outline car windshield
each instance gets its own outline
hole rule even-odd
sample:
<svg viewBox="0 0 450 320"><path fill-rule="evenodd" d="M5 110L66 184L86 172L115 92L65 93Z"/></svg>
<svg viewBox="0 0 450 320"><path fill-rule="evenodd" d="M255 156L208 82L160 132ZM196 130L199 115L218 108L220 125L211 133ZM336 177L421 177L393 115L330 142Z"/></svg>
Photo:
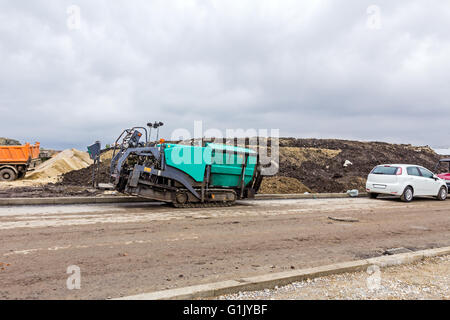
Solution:
<svg viewBox="0 0 450 320"><path fill-rule="evenodd" d="M389 175L395 175L397 172L398 167L384 166L377 166L379 167L375 167L372 171L371 174Z"/></svg>

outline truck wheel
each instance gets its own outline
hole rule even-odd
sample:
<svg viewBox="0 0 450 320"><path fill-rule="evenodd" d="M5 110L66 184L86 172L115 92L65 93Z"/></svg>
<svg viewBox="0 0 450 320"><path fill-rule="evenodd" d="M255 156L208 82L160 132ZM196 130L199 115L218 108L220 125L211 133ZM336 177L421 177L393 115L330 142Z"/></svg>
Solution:
<svg viewBox="0 0 450 320"><path fill-rule="evenodd" d="M438 194L437 199L441 201L443 201L447 199L448 193L447 188L443 186L442 186Z"/></svg>
<svg viewBox="0 0 450 320"><path fill-rule="evenodd" d="M379 194L377 193L369 193L369 198L374 199L376 199L377 198Z"/></svg>
<svg viewBox="0 0 450 320"><path fill-rule="evenodd" d="M411 202L413 200L414 194L413 190L410 186L406 187L400 199L404 202Z"/></svg>
<svg viewBox="0 0 450 320"><path fill-rule="evenodd" d="M16 174L12 169L8 168L5 168L0 170L0 181L12 181L16 179L17 178Z"/></svg>

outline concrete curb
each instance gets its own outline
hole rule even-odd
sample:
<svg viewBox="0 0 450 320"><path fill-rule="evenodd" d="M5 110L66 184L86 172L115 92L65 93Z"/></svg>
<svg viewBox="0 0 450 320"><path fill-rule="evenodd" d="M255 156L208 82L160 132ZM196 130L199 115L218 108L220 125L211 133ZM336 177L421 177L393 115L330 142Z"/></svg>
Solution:
<svg viewBox="0 0 450 320"><path fill-rule="evenodd" d="M286 199L319 199L346 198L350 198L349 194L343 193L313 193L311 194L256 194L255 197L256 200L265 200ZM357 198L366 197L369 195L367 193L360 193Z"/></svg>
<svg viewBox="0 0 450 320"><path fill-rule="evenodd" d="M109 197L66 197L44 198L0 198L0 206L15 205L42 205L77 204L88 204L111 203L140 202L153 202L152 200L143 198L128 196L111 196ZM257 194L255 197L256 200L267 200L290 199L303 199L346 198L350 197L344 193L322 193L320 194ZM361 193L358 197L366 197L367 193Z"/></svg>
<svg viewBox="0 0 450 320"><path fill-rule="evenodd" d="M330 265L311 268L264 275L199 285L181 288L153 292L119 298L113 300L169 300L192 299L212 297L244 291L253 291L272 288L289 284L295 282L329 275L366 270L370 265L376 265L382 268L392 266L412 263L428 257L433 257L446 255L450 254L450 247L425 250L420 251L389 256L385 256L350 262L339 263Z"/></svg>

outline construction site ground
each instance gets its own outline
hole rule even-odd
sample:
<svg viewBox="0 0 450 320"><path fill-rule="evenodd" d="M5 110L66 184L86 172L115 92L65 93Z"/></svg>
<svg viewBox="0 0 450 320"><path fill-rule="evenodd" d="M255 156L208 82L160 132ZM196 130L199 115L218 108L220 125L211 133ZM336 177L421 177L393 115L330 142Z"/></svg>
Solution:
<svg viewBox="0 0 450 320"><path fill-rule="evenodd" d="M366 198L340 199L242 201L232 208L175 209L171 206L157 203L43 206L9 206L0 208L0 299L105 299L237 278L380 256L389 248L403 247L413 251L450 245L450 201L441 202L433 199L422 199L406 204L394 199L371 200ZM81 272L81 290L68 290L66 283L68 278L67 267L77 265Z"/></svg>

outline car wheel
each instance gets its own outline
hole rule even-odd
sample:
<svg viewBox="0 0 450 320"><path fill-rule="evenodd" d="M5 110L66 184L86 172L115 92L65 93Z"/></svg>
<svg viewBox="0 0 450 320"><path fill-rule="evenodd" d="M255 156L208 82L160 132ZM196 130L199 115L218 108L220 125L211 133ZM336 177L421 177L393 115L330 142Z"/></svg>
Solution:
<svg viewBox="0 0 450 320"><path fill-rule="evenodd" d="M401 197L401 200L404 202L411 202L413 200L414 194L413 190L410 186L406 187Z"/></svg>
<svg viewBox="0 0 450 320"><path fill-rule="evenodd" d="M374 199L376 199L377 198L379 194L375 193L369 193L369 198Z"/></svg>
<svg viewBox="0 0 450 320"><path fill-rule="evenodd" d="M440 190L439 191L437 198L438 200L443 201L447 199L448 193L447 188L443 186L442 186Z"/></svg>

